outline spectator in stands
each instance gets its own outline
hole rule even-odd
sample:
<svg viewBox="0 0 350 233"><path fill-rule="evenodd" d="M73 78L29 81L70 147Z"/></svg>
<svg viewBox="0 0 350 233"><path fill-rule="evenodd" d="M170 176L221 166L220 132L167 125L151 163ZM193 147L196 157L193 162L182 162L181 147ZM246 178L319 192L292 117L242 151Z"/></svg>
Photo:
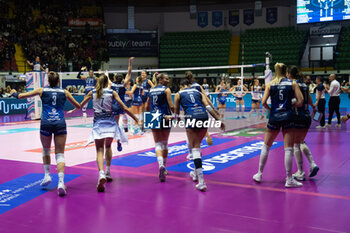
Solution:
<svg viewBox="0 0 350 233"><path fill-rule="evenodd" d="M3 94L4 94L3 88L0 88L0 98L3 98Z"/></svg>

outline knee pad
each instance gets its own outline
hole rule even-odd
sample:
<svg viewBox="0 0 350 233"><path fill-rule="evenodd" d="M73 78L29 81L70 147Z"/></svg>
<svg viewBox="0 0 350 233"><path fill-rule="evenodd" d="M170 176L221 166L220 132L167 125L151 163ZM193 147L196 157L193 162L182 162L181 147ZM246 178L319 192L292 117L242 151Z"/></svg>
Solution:
<svg viewBox="0 0 350 233"><path fill-rule="evenodd" d="M294 153L300 151L300 144L296 144L295 142L293 149L294 149Z"/></svg>
<svg viewBox="0 0 350 233"><path fill-rule="evenodd" d="M166 141L162 141L162 144L163 150L168 150L168 142Z"/></svg>
<svg viewBox="0 0 350 233"><path fill-rule="evenodd" d="M201 149L199 148L192 148L193 159L195 160L196 159L201 159Z"/></svg>
<svg viewBox="0 0 350 233"><path fill-rule="evenodd" d="M155 144L155 148L156 152L158 150L163 150L163 146L162 142L156 142Z"/></svg>
<svg viewBox="0 0 350 233"><path fill-rule="evenodd" d="M51 150L50 148L43 148L42 152L42 156L45 157L46 156L50 156Z"/></svg>
<svg viewBox="0 0 350 233"><path fill-rule="evenodd" d="M64 154L65 153L58 153L55 155L56 161L57 164L61 163L65 163Z"/></svg>

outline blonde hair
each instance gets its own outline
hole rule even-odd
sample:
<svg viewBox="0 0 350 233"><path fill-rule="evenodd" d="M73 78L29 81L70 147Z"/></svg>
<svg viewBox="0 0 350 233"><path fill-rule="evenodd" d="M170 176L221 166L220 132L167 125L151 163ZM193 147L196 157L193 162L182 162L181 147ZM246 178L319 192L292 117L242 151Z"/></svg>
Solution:
<svg viewBox="0 0 350 233"><path fill-rule="evenodd" d="M285 64L281 63L276 63L274 67L275 69L275 74L272 81L271 80L271 84L276 84L280 83L282 79L286 77L287 70L287 66Z"/></svg>
<svg viewBox="0 0 350 233"><path fill-rule="evenodd" d="M102 75L97 79L96 88L95 87L96 91L96 97L97 99L101 99L103 95L103 88L107 87L108 83L108 78L107 76L103 74L104 75Z"/></svg>
<svg viewBox="0 0 350 233"><path fill-rule="evenodd" d="M164 78L166 74L162 73L155 73L158 75L154 75L153 79L153 83L155 87L156 86L159 85L160 81L160 80Z"/></svg>

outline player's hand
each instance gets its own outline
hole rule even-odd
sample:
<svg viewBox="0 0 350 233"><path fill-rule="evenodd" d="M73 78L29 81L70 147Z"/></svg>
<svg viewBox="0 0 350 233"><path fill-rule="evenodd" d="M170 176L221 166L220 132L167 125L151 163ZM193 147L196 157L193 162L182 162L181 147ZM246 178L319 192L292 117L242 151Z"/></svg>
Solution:
<svg viewBox="0 0 350 233"><path fill-rule="evenodd" d="M84 65L81 69L81 71L83 71L88 67L85 66Z"/></svg>
<svg viewBox="0 0 350 233"><path fill-rule="evenodd" d="M10 92L10 95L14 94L12 93L16 93L18 92L14 89L13 88Z"/></svg>
<svg viewBox="0 0 350 233"><path fill-rule="evenodd" d="M220 127L222 131L225 131L226 127L224 123L222 121Z"/></svg>
<svg viewBox="0 0 350 233"><path fill-rule="evenodd" d="M131 62L136 58L134 57L130 57L129 60L129 62Z"/></svg>
<svg viewBox="0 0 350 233"><path fill-rule="evenodd" d="M74 112L75 110L76 112L76 108L74 108L74 109L67 112L67 114L70 114Z"/></svg>

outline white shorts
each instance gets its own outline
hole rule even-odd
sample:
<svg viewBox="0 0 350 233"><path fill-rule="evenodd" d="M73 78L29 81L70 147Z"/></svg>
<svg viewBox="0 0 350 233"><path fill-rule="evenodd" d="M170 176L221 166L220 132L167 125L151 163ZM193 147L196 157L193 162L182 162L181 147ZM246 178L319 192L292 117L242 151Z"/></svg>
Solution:
<svg viewBox="0 0 350 233"><path fill-rule="evenodd" d="M112 138L119 140L123 143L127 143L128 139L124 132L122 131L114 119L101 119L94 122L92 132L88 140L87 146L88 145L92 143L97 139Z"/></svg>

